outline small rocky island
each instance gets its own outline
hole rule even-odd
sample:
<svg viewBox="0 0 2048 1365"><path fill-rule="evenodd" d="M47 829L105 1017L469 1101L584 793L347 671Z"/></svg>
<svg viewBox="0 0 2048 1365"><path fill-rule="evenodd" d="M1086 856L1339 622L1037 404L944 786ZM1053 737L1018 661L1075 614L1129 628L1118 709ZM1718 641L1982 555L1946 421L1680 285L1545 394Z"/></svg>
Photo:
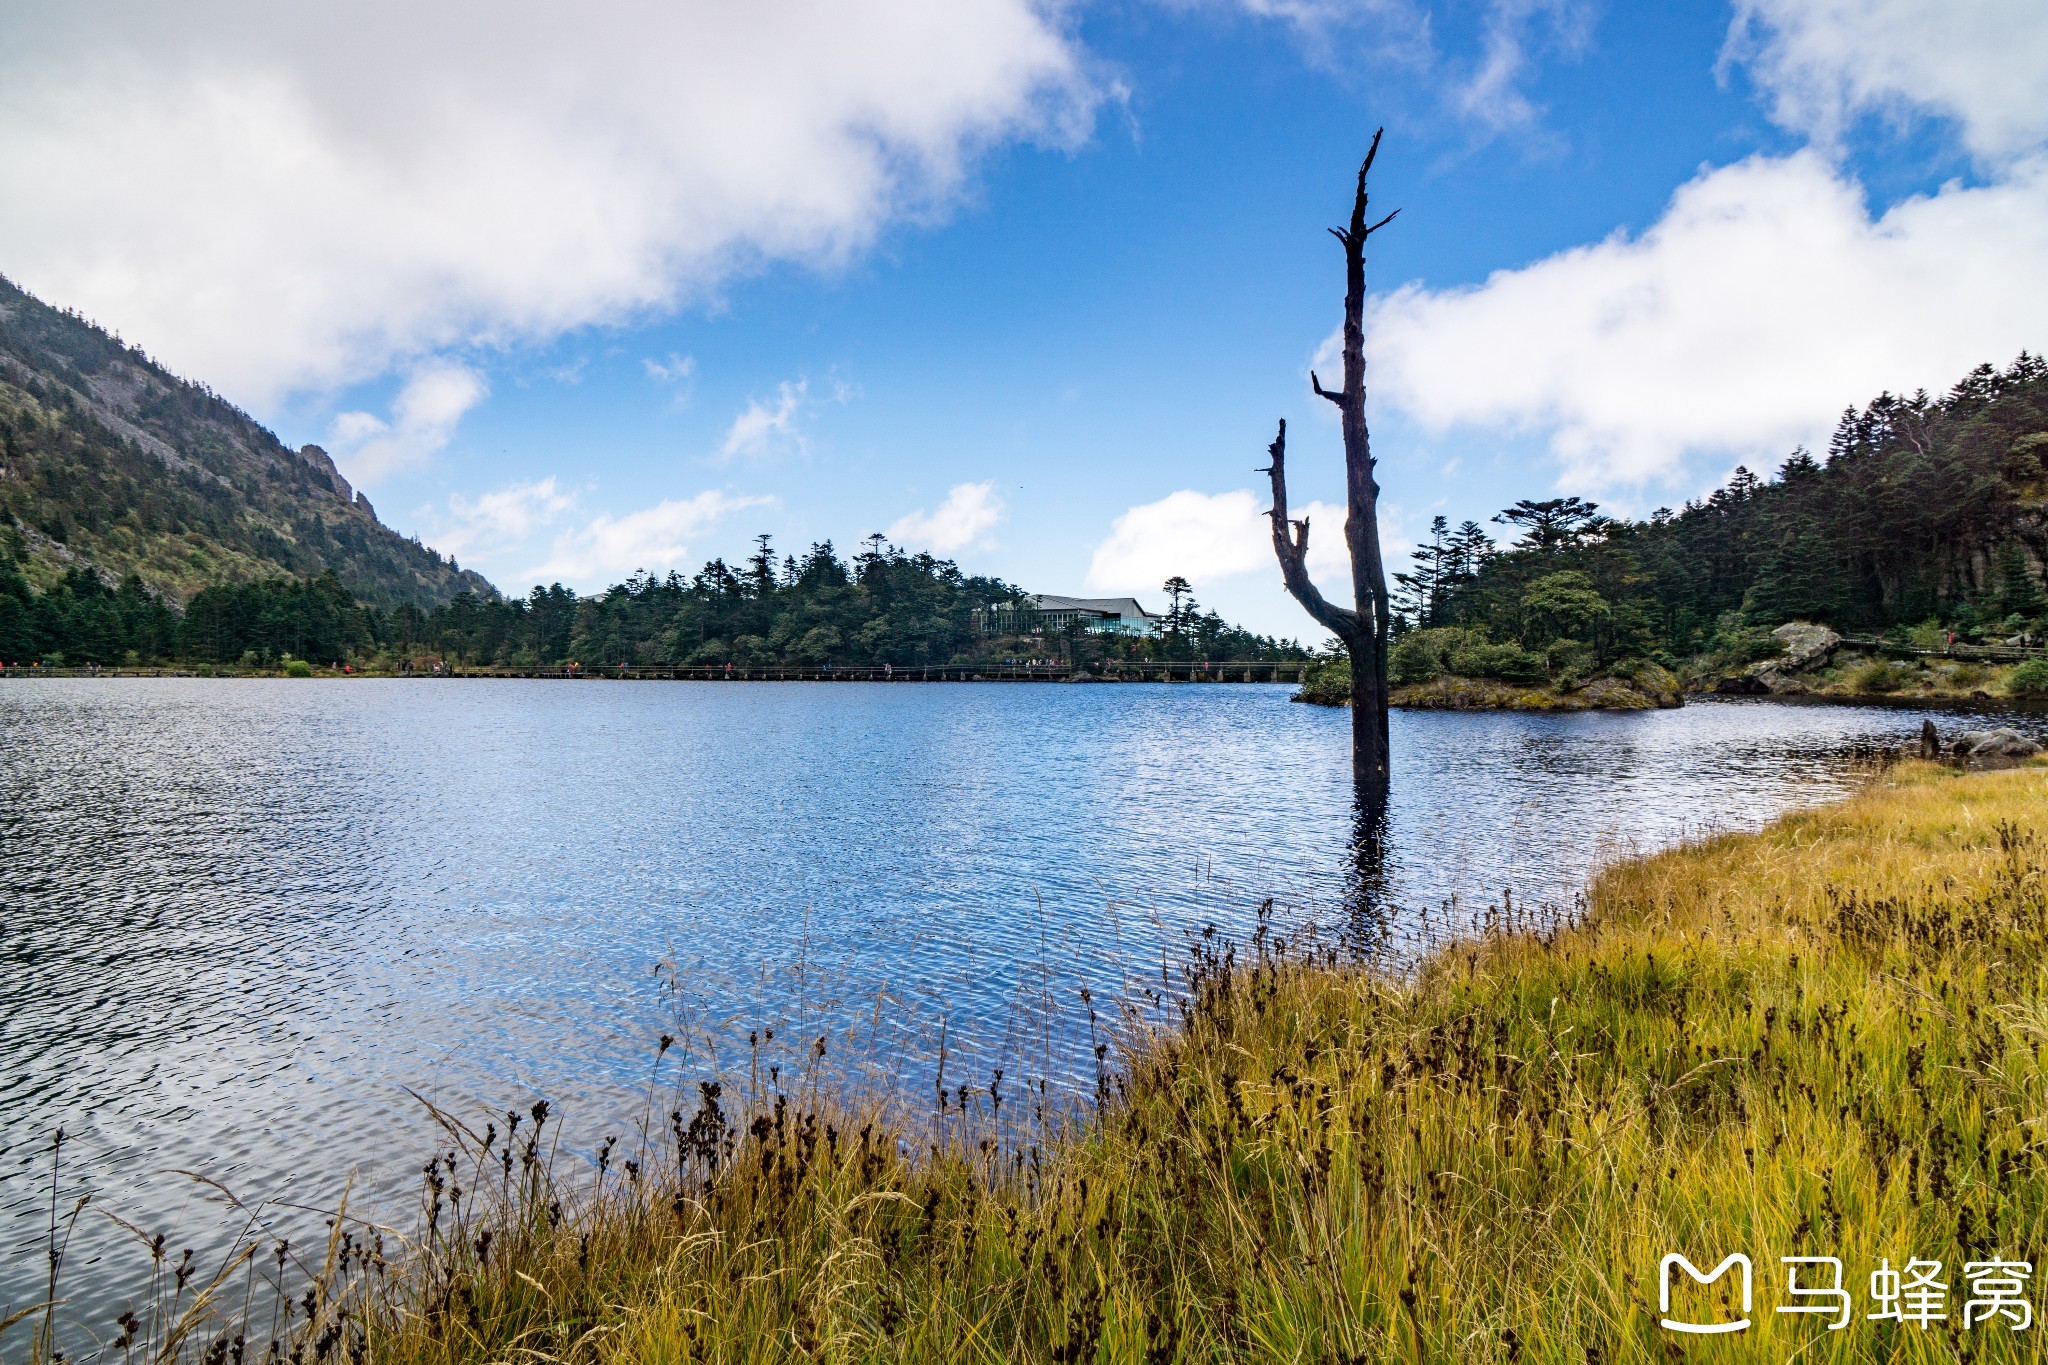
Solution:
<svg viewBox="0 0 2048 1365"><path fill-rule="evenodd" d="M1408 631L1390 651L1391 706L1410 709L1531 711L1644 710L1675 708L1683 704L1685 690L1678 676L1655 661L1639 658L1597 666L1591 651L1569 640L1539 655L1513 642L1494 642L1480 629L1439 628ZM1350 664L1341 653L1321 660L1306 670L1296 701L1341 707L1349 704Z"/></svg>

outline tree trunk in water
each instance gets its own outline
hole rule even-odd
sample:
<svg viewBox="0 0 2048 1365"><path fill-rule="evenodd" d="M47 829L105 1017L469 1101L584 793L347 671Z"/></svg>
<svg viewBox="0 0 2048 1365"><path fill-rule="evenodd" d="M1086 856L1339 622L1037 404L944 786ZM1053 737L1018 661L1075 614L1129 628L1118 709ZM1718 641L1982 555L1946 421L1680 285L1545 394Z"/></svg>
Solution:
<svg viewBox="0 0 2048 1365"><path fill-rule="evenodd" d="M1362 323L1365 287L1364 250L1367 238L1394 218L1393 212L1375 224L1367 225L1367 180L1382 134L1377 131L1358 173L1354 203L1348 226L1330 230L1346 251L1346 288L1343 333L1343 382L1339 390L1326 390L1312 372L1313 391L1339 407L1347 476L1347 513L1344 530L1351 567L1354 608L1343 608L1327 601L1310 579L1306 568L1308 520L1289 521L1284 472L1286 429L1284 419L1269 451L1273 506L1270 512L1275 550L1288 591L1319 622L1339 637L1350 655L1354 774L1362 799L1383 801L1389 786L1388 665L1391 613L1376 522L1377 485L1366 417Z"/></svg>

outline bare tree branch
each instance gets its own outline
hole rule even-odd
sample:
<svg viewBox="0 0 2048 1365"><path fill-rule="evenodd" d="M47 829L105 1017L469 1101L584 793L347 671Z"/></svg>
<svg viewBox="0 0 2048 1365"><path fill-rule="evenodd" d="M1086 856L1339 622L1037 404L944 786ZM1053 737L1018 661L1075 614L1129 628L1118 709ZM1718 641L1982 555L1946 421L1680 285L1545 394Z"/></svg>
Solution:
<svg viewBox="0 0 2048 1365"><path fill-rule="evenodd" d="M1287 590L1314 619L1349 643L1361 633L1358 614L1326 600L1310 578L1306 566L1309 528L1307 519L1289 521L1284 469L1286 424L1282 418L1275 441L1269 448L1273 506L1270 512L1274 545ZM1290 536L1289 526L1299 529Z"/></svg>
<svg viewBox="0 0 2048 1365"><path fill-rule="evenodd" d="M1365 182L1377 155L1384 129L1376 130L1358 174L1358 185L1357 198L1362 202L1365 196Z"/></svg>
<svg viewBox="0 0 2048 1365"><path fill-rule="evenodd" d="M1342 392L1327 390L1322 387L1316 372L1311 370L1312 389L1317 396L1324 398L1341 407L1345 400Z"/></svg>

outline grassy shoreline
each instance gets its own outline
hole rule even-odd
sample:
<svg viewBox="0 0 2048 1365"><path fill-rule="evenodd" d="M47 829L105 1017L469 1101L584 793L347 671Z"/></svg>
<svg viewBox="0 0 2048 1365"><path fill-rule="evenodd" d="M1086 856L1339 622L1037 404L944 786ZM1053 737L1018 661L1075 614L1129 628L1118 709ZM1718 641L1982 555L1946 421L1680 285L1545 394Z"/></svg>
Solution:
<svg viewBox="0 0 2048 1365"><path fill-rule="evenodd" d="M428 1175L432 1230L409 1256L338 1234L297 1338L307 1353L396 1362L534 1360L1363 1361L1870 1360L2033 1359L2048 1322L2015 1333L2007 1317L1962 1328L1966 1262L2040 1259L2048 1240L2048 1002L2047 766L1974 773L1915 763L1893 769L1841 804L1610 868L1594 882L1584 922L1545 933L1498 933L1443 948L1407 981L1347 966L1325 950L1261 937L1241 955L1203 939L1188 963L1177 1024L1140 1031L1101 1109L1035 1141L996 1121L1034 1100L997 1083L962 1087L929 1129L835 1108L815 1093L739 1097L707 1084L654 1127L664 1144L629 1172L610 1154L595 1186L551 1179L546 1109L509 1133L460 1131ZM1733 1251L1755 1261L1753 1327L1739 1336L1680 1338L1658 1326L1659 1260L1673 1251L1707 1269ZM1949 1317L1928 1329L1869 1320L1868 1277L1880 1261L1941 1260ZM1840 1256L1855 1315L1845 1330L1774 1310L1788 1303L1782 1256ZM1673 1301L1697 1320L1735 1307L1700 1289Z"/></svg>

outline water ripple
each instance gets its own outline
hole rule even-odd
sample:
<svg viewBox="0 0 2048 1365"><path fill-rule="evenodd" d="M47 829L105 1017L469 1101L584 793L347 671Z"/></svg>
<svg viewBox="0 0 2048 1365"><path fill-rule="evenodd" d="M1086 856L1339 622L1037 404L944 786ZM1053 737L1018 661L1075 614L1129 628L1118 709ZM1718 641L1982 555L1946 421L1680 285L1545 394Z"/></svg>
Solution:
<svg viewBox="0 0 2048 1365"><path fill-rule="evenodd" d="M406 1086L466 1109L545 1096L596 1126L637 1110L657 1034L677 1019L652 968L671 961L693 1024L687 1067L746 1065L745 1030L775 1025L788 1045L828 1029L853 1038L904 1085L923 1085L942 1019L957 1075L1052 1073L1084 1081L1091 1062L1077 992L1116 993L1204 922L1242 928L1260 897L1279 896L1298 914L1340 916L1355 893L1346 714L1287 704L1285 689L1254 687L9 680L0 693L0 1311L40 1298L52 1128L70 1131L63 1184L182 1244L217 1245L228 1223L175 1168L202 1170L248 1196L331 1203L352 1169L370 1203L396 1209L432 1137ZM1567 905L1599 859L1710 828L1744 827L1843 790L1845 751L1915 733L1917 712L1712 703L1631 716L1399 715L1385 897L1395 907L1474 906L1511 887L1523 902ZM119 1307L139 1264L110 1222L86 1220L66 1269L73 1292Z"/></svg>

